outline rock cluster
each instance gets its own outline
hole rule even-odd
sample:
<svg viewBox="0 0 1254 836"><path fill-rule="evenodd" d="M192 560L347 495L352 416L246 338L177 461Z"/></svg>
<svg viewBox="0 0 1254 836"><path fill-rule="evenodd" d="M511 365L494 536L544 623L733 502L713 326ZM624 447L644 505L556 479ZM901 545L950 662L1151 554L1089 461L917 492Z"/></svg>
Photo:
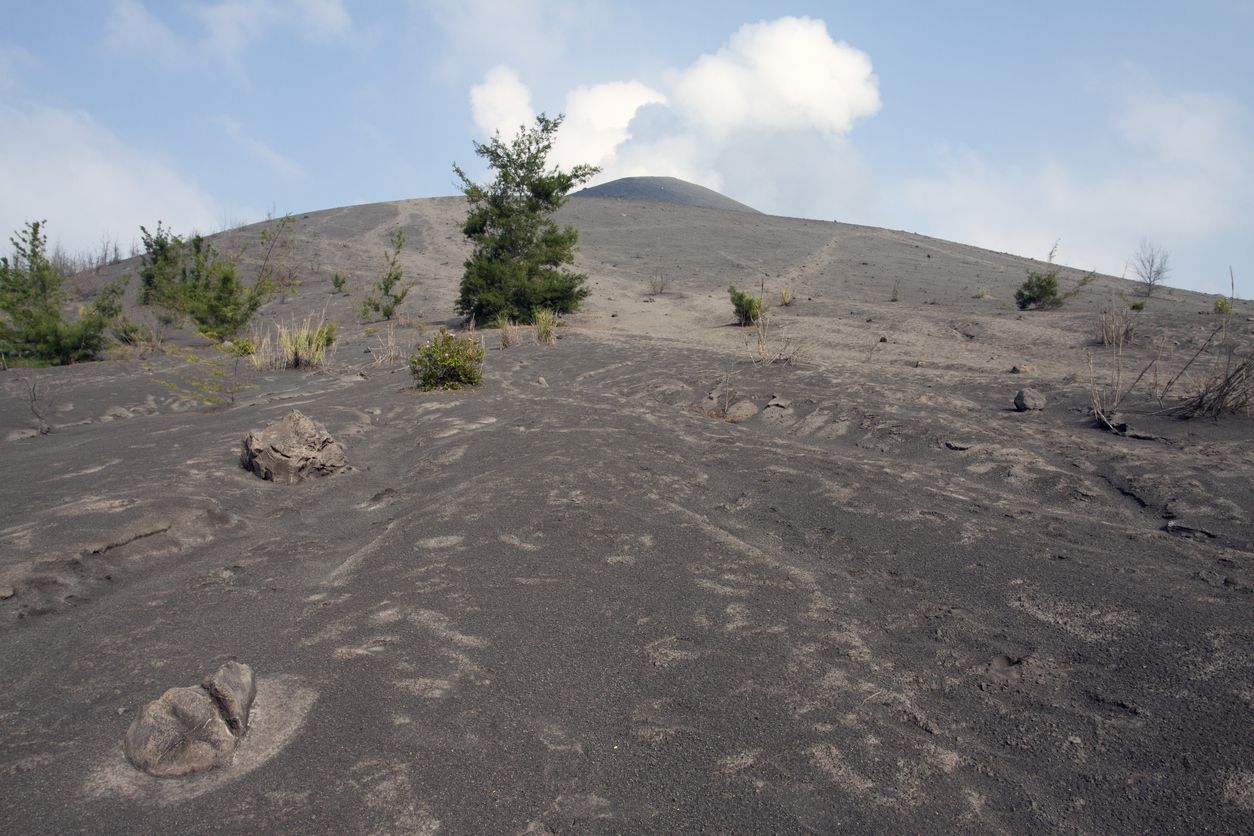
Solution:
<svg viewBox="0 0 1254 836"><path fill-rule="evenodd" d="M142 708L126 732L123 747L127 758L134 766L156 777L179 777L231 764L239 740L247 732L251 707L256 694L253 672L248 665L232 661L227 663L202 682L201 686L172 688Z"/></svg>
<svg viewBox="0 0 1254 836"><path fill-rule="evenodd" d="M314 421L297 410L293 410L278 422L260 431L249 432L244 438L241 464L260 478L286 485L293 485L307 478L334 474L347 468L347 462L342 448L330 435L324 426Z"/></svg>

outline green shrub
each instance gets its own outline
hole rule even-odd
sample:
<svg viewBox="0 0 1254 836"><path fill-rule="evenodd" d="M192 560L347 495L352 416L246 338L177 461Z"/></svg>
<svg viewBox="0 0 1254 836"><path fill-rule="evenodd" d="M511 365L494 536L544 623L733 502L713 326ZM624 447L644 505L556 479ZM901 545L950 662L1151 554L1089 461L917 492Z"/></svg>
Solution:
<svg viewBox="0 0 1254 836"><path fill-rule="evenodd" d="M335 293L345 292L347 281L347 277L339 272L335 272L332 277L332 283Z"/></svg>
<svg viewBox="0 0 1254 836"><path fill-rule="evenodd" d="M362 317L368 319L373 315L384 320L391 320L412 285L402 285L403 272L399 262L399 256L404 244L403 230L397 228L390 237L391 247L385 251L386 268L384 274L374 283L371 294L363 300L360 311Z"/></svg>
<svg viewBox="0 0 1254 836"><path fill-rule="evenodd" d="M1132 311L1138 311L1136 312L1144 311L1146 306L1144 301L1132 302L1129 306Z"/></svg>
<svg viewBox="0 0 1254 836"><path fill-rule="evenodd" d="M1043 309L1056 307L1061 304L1056 268L1045 272L1027 271L1028 278L1015 293L1015 299L1019 310L1025 310L1031 308Z"/></svg>
<svg viewBox="0 0 1254 836"><path fill-rule="evenodd" d="M418 387L425 391L437 389L460 389L465 386L478 384L482 378L482 365L485 353L483 343L471 336L461 337L442 328L436 336L424 344L417 347L417 354L410 356L410 368Z"/></svg>
<svg viewBox="0 0 1254 836"><path fill-rule="evenodd" d="M141 303L158 305L177 315L189 318L201 334L216 341L228 340L249 322L258 309L275 294L275 286L270 277L272 268L268 261L263 262L253 283L249 286L240 278L234 258L221 255L209 240L198 234L187 240L163 228L159 222L155 234L141 227L144 252L141 264Z"/></svg>
<svg viewBox="0 0 1254 836"><path fill-rule="evenodd" d="M124 281L111 282L102 289L93 303L81 309L77 321L68 323L61 312L61 305L68 299L64 287L65 277L53 267L47 256L46 235L43 231L46 222L34 221L10 239L14 249L12 257L0 258L0 352L6 364L15 361L20 364L65 364L94 359L106 345L105 332L121 313L121 298L125 285Z"/></svg>
<svg viewBox="0 0 1254 836"><path fill-rule="evenodd" d="M1226 297L1221 295L1214 300L1213 310L1215 314L1225 316L1231 315L1233 311L1233 307L1231 301Z"/></svg>
<svg viewBox="0 0 1254 836"><path fill-rule="evenodd" d="M459 166L453 166L470 207L462 231L475 247L466 263L456 308L463 316L490 323L500 312L521 323L531 323L534 311L544 309L563 314L574 312L589 292L584 285L586 276L565 268L573 263L578 234L572 225L560 229L550 216L566 202L569 191L597 174L598 168L581 164L566 172L546 162L563 116L551 119L540 113L533 129L523 129L508 142L497 135L487 144L474 143L474 150L496 174L492 183L482 186L471 181Z"/></svg>
<svg viewBox="0 0 1254 836"><path fill-rule="evenodd" d="M739 325L744 326L756 323L762 315L762 303L761 299L740 291L732 285L728 290Z"/></svg>
<svg viewBox="0 0 1254 836"><path fill-rule="evenodd" d="M537 342L544 345L552 345L556 340L556 330L558 319L557 314L551 310L545 309L537 309L533 315L533 320Z"/></svg>

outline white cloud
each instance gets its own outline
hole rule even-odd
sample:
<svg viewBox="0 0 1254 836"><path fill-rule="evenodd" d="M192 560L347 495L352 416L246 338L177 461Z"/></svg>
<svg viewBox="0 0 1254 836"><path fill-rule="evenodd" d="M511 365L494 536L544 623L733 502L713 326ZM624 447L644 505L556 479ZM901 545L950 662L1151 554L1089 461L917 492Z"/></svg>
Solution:
<svg viewBox="0 0 1254 836"><path fill-rule="evenodd" d="M645 105L666 103L666 96L639 82L630 81L578 87L568 93L564 112L566 117L553 150L553 162L566 167L584 163L602 166L611 166L616 162L615 148L631 138L629 126L639 109Z"/></svg>
<svg viewBox="0 0 1254 836"><path fill-rule="evenodd" d="M260 161L275 174L288 179L296 179L304 177L305 173L299 164L275 150L266 144L247 134L238 120L228 117L219 117L214 120L236 144Z"/></svg>
<svg viewBox="0 0 1254 836"><path fill-rule="evenodd" d="M530 125L535 119L528 90L513 70L504 66L497 66L488 71L483 81L471 88L470 96L473 119L478 129L489 138L499 131L505 137L513 136L521 126Z"/></svg>
<svg viewBox="0 0 1254 836"><path fill-rule="evenodd" d="M1114 161L1096 165L1049 158L1014 167L995 167L973 152L944 157L939 175L914 178L902 187L900 204L913 213L917 227L931 234L999 250L1043 258L1054 240L1061 239L1059 261L1121 276L1127 256L1145 236L1174 251L1190 249L1239 231L1254 210L1254 114L1233 100L1217 96L1143 89L1122 96L1108 125L1093 129L1092 144L1111 139L1117 144ZM1193 286L1221 285L1223 278L1215 268L1216 276L1176 275L1174 281Z"/></svg>
<svg viewBox="0 0 1254 836"><path fill-rule="evenodd" d="M0 102L0 118L7 129L0 132L0 182L5 183L5 200L0 203L0 230L13 231L29 220L48 220L50 238L67 246L72 251L96 247L103 233L118 237L124 244L137 235L140 223L150 227L161 219L180 232L192 229L211 230L225 213L204 191L150 152L128 146L84 112Z"/></svg>
<svg viewBox="0 0 1254 836"><path fill-rule="evenodd" d="M848 133L856 119L875 113L881 107L876 80L868 55L842 42L833 41L822 21L805 18L784 17L777 20L743 25L716 54L703 56L682 74L674 91L675 108L686 120L717 139L737 131L816 129L831 135Z"/></svg>
<svg viewBox="0 0 1254 836"><path fill-rule="evenodd" d="M554 161L567 167L584 161L604 167L598 180L641 175L674 176L717 189L764 210L798 213L809 210L822 217L854 209L853 200L874 200L874 189L863 163L844 139L857 120L875 113L881 107L876 79L867 55L830 37L822 20L789 17L742 26L717 53L700 57L689 67L674 74L670 96L635 80L576 87L565 96L565 122L554 149ZM520 115L532 113L529 92L514 71L498 67L470 93L476 124L484 133L515 131Z"/></svg>

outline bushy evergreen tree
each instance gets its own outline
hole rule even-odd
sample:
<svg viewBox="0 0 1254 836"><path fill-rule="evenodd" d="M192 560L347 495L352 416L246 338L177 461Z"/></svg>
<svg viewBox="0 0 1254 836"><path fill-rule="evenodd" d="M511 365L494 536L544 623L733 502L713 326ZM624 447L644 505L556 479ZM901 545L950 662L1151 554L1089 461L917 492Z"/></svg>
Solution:
<svg viewBox="0 0 1254 836"><path fill-rule="evenodd" d="M588 293L585 275L564 268L573 263L578 234L572 225L560 229L550 216L566 202L569 192L595 175L599 169L590 165L579 165L568 171L549 166L547 159L563 117L550 118L541 113L533 128L522 127L513 140L503 140L498 132L487 144L474 143L475 152L496 175L489 185L475 184L458 165L453 165L470 208L462 231L474 244L473 254L466 262L456 310L464 316L486 323L503 314L514 322L531 323L536 310L547 309L557 313L573 313Z"/></svg>

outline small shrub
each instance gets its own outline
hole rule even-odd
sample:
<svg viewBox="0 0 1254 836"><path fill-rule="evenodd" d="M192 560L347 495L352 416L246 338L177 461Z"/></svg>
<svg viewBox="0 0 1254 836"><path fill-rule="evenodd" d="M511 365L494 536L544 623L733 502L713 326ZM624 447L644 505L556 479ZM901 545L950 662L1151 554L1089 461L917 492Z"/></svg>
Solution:
<svg viewBox="0 0 1254 836"><path fill-rule="evenodd" d="M980 287L977 291L973 298L978 299L986 299L991 297L989 289L985 287Z"/></svg>
<svg viewBox="0 0 1254 836"><path fill-rule="evenodd" d="M436 336L424 344L417 347L417 353L409 358L410 368L418 387L425 391L437 389L460 389L465 386L478 384L482 378L482 364L485 352L481 341L469 336L460 337L442 328Z"/></svg>
<svg viewBox="0 0 1254 836"><path fill-rule="evenodd" d="M362 317L368 319L375 316L384 320L391 320L413 284L402 285L403 272L399 262L399 256L404 244L403 230L397 228L390 237L391 248L385 251L386 270L373 286L371 294L363 300L360 311Z"/></svg>
<svg viewBox="0 0 1254 836"><path fill-rule="evenodd" d="M1027 279L1015 293L1016 304L1020 310L1051 308L1059 306L1061 302L1059 295L1056 269L1043 273L1029 270Z"/></svg>
<svg viewBox="0 0 1254 836"><path fill-rule="evenodd" d="M557 314L553 311L542 307L533 313L533 320L537 342L544 345L553 345L556 339L555 333L558 320Z"/></svg>
<svg viewBox="0 0 1254 836"><path fill-rule="evenodd" d="M346 292L347 277L339 272L335 272L332 277L331 281L333 286L334 292L339 293Z"/></svg>
<svg viewBox="0 0 1254 836"><path fill-rule="evenodd" d="M762 300L739 290L732 284L729 288L729 294L739 326L746 326L754 324L762 315Z"/></svg>
<svg viewBox="0 0 1254 836"><path fill-rule="evenodd" d="M795 299L794 291L791 285L786 285L781 288L780 295L780 303L782 307L786 307L790 306L794 303Z"/></svg>
<svg viewBox="0 0 1254 836"><path fill-rule="evenodd" d="M504 349L512 346L517 342L517 338L514 324L510 319L506 313L502 312L497 314L493 322L493 326L498 330L500 341L500 348Z"/></svg>
<svg viewBox="0 0 1254 836"><path fill-rule="evenodd" d="M1130 310L1138 312L1144 311L1146 306L1145 302L1143 300L1134 302L1129 305Z"/></svg>
<svg viewBox="0 0 1254 836"><path fill-rule="evenodd" d="M1216 315L1229 316L1233 313L1233 307L1231 301L1226 297L1221 295L1214 300L1213 311Z"/></svg>
<svg viewBox="0 0 1254 836"><path fill-rule="evenodd" d="M894 283L890 299L891 302L899 302L899 292L900 282L898 278Z"/></svg>
<svg viewBox="0 0 1254 836"><path fill-rule="evenodd" d="M659 295L665 292L668 282L667 277L660 273L655 273L649 280L649 294L653 296Z"/></svg>

